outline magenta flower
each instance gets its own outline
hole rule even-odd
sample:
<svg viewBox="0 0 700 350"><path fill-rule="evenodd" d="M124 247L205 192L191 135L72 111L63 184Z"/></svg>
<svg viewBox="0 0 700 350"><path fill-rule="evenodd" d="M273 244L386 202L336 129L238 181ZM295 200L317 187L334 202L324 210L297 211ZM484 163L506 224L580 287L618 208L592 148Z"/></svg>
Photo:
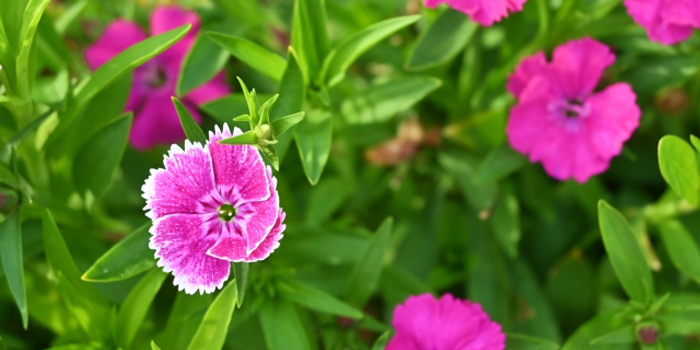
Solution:
<svg viewBox="0 0 700 350"><path fill-rule="evenodd" d="M184 38L156 57L135 69L130 93L125 110L133 111L135 119L129 136L130 142L136 149L147 149L159 144L169 144L182 141L185 137L175 110L172 106L171 96L175 96L175 87L183 60L192 46L199 31L199 18L195 12L181 9L175 6L160 6L151 13L150 23L151 35L157 35L188 23L192 24L192 28ZM145 32L135 23L119 19L109 24L102 35L92 46L88 47L85 53L87 63L93 71L130 46L146 38ZM218 98L230 93L230 89L226 83L223 70L209 81L187 94L181 100L199 124L201 117L197 111L197 106Z"/></svg>
<svg viewBox="0 0 700 350"><path fill-rule="evenodd" d="M531 162L542 162L547 173L558 180L564 180L572 177L580 183L586 182L591 176L602 173L607 169L612 158L621 152L623 144L638 126L641 112L635 102L636 96L629 84L623 83L614 84L599 92L594 91L605 69L614 62L615 56L606 45L589 38L569 42L555 49L551 63L547 62L544 53L540 52L524 59L509 78L507 88L519 101L511 110L506 130L510 144L516 151L528 155Z"/></svg>
<svg viewBox="0 0 700 350"><path fill-rule="evenodd" d="M430 293L409 297L404 304L398 305L394 311L392 323L396 331L395 335L387 345L386 350L503 350L505 346L505 335L501 330L501 326L490 320L489 316L484 312L479 304L465 300L455 299L451 294L446 294L439 300L435 299Z"/></svg>
<svg viewBox="0 0 700 350"><path fill-rule="evenodd" d="M508 16L508 11L516 12L522 10L524 3L528 0L425 0L424 5L433 9L442 3L446 3L451 7L468 15L470 19L485 26L490 26L499 21L503 18Z"/></svg>
<svg viewBox="0 0 700 350"><path fill-rule="evenodd" d="M700 2L697 0L625 0L624 2L629 13L635 21L646 29L650 39L668 45L674 44L687 39L692 35L693 28L700 29Z"/></svg>
<svg viewBox="0 0 700 350"><path fill-rule="evenodd" d="M146 204L147 216L152 219L150 248L155 250L158 265L175 276L174 284L190 295L197 291L210 293L222 286L229 276L230 262L250 262L266 259L279 245L279 241L286 226L282 223L286 216L280 207L276 189L277 181L254 147L245 145L225 145L216 142L242 133L235 127L233 135L225 124L222 131L216 126L216 133L210 135L206 145L185 141L185 150L174 144L164 159L165 169L152 170L142 189Z"/></svg>

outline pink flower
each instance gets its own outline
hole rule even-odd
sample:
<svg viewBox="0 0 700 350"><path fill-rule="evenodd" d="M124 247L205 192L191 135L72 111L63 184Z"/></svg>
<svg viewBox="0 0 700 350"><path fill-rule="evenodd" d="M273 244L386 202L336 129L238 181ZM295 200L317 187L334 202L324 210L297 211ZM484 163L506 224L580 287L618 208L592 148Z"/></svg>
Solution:
<svg viewBox="0 0 700 350"><path fill-rule="evenodd" d="M282 222L286 216L279 206L279 200L276 188L277 181L255 148L251 146L218 144L219 140L242 134L236 127L232 135L226 124L221 132L217 125L215 134L210 133L207 145L185 141L185 150L174 144L164 159L165 169L152 170L142 189L146 204L147 216L152 219L150 248L155 250L158 265L174 275L174 284L191 294L197 291L210 293L222 286L229 276L230 262L250 262L265 259L279 246L279 241L286 226Z"/></svg>
<svg viewBox="0 0 700 350"><path fill-rule="evenodd" d="M150 22L151 35L157 35L188 23L192 23L192 28L186 36L161 54L135 69L130 93L125 110L133 111L135 117L129 138L132 145L138 149L147 149L159 144L169 144L182 141L185 137L170 97L175 95L175 88L181 66L186 55L192 46L199 31L199 18L195 12L181 9L175 6L162 6L156 8L151 15ZM99 39L85 51L86 61L93 71L130 46L147 38L144 32L136 23L119 19L109 24ZM202 120L195 107L230 93L230 89L226 83L223 70L209 81L189 93L181 99L198 123Z"/></svg>
<svg viewBox="0 0 700 350"><path fill-rule="evenodd" d="M439 301L429 294L424 294L409 297L404 304L397 306L394 312L392 323L396 331L395 335L387 345L386 350L503 350L505 346L505 335L501 330L500 325L490 320L489 316L484 312L479 304L465 300L455 299L451 294L446 294Z"/></svg>
<svg viewBox="0 0 700 350"><path fill-rule="evenodd" d="M629 13L635 21L646 29L650 39L668 45L674 44L687 39L692 35L693 28L700 28L700 2L697 0L625 0L624 2Z"/></svg>
<svg viewBox="0 0 700 350"><path fill-rule="evenodd" d="M490 26L499 21L503 18L508 16L508 11L516 12L522 10L524 3L528 0L425 0L424 5L433 9L442 3L446 3L451 7L468 15L470 19L485 26Z"/></svg>
<svg viewBox="0 0 700 350"><path fill-rule="evenodd" d="M554 178L564 180L572 177L580 183L586 182L591 176L602 173L607 169L612 158L621 152L623 144L638 126L641 112L635 102L636 96L629 84L623 83L614 84L599 92L593 92L605 69L614 62L615 56L606 45L589 38L569 42L555 49L551 63L547 62L543 52L524 59L509 78L507 88L519 101L511 110L506 130L510 144L516 151L528 155L531 162L542 162L546 171Z"/></svg>

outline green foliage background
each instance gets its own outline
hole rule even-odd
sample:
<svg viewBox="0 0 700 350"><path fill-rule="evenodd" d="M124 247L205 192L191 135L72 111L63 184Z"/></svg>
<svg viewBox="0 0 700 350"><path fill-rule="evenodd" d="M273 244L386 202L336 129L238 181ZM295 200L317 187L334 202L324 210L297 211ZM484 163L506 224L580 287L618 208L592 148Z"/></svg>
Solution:
<svg viewBox="0 0 700 350"><path fill-rule="evenodd" d="M700 182L698 126L700 86L700 34L674 47L649 42L643 29L632 21L620 0L529 0L522 11L487 29L470 22L463 14L444 8L429 11L413 0L181 0L179 5L198 11L203 29L182 68L176 97L180 97L224 68L235 93L202 106L204 132L223 122L250 129L251 125L232 118L261 109L236 80L240 76L261 102L279 93L277 102L260 120L286 131L273 146L259 141L255 122L249 134L270 162L277 165L281 204L287 214L287 229L278 250L262 263L234 264L235 277L215 295L185 295L172 286L172 277L155 267L140 188L150 169L161 167L165 146L139 153L126 144L133 115L123 112L134 68L171 46L190 29L183 26L134 46L91 74L82 53L112 19L125 18L145 25L154 3L132 0L3 0L0 4L0 152L0 263L0 349L235 349L239 350L382 349L391 335L391 315L395 306L416 293L450 294L478 302L508 335L507 349L699 349L700 340ZM513 98L505 90L505 80L523 57L587 35L612 46L618 58L602 83L622 81L632 84L643 112L640 126L606 173L583 184L556 181L507 146L504 129ZM429 138L402 160L383 165L366 152L395 137L402 126L417 119ZM191 141L204 137L187 112L179 115ZM661 331L656 344L639 342L638 329L650 327Z"/></svg>

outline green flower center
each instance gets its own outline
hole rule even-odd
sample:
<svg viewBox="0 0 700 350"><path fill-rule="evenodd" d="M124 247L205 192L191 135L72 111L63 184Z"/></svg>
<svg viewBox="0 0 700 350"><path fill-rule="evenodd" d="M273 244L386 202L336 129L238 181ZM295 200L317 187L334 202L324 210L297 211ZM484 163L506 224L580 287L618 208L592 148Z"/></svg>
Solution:
<svg viewBox="0 0 700 350"><path fill-rule="evenodd" d="M234 218L236 214L236 210L232 205L228 204L223 204L219 209L218 213L220 218L224 221L229 222Z"/></svg>

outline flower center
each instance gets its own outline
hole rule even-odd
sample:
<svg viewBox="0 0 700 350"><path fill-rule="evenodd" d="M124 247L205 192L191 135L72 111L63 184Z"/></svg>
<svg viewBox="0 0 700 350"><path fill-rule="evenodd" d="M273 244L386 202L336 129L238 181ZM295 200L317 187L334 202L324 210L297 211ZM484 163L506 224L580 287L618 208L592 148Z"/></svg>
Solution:
<svg viewBox="0 0 700 350"><path fill-rule="evenodd" d="M223 204L219 209L218 213L220 218L224 221L229 222L235 217L236 213L236 209L230 204Z"/></svg>
<svg viewBox="0 0 700 350"><path fill-rule="evenodd" d="M569 119L574 119L588 114L587 108L582 101L577 99L567 100L562 109L563 115Z"/></svg>
<svg viewBox="0 0 700 350"><path fill-rule="evenodd" d="M158 88L164 86L167 80L167 77L164 69L156 64L152 69L151 67L149 74L148 85L153 88Z"/></svg>

